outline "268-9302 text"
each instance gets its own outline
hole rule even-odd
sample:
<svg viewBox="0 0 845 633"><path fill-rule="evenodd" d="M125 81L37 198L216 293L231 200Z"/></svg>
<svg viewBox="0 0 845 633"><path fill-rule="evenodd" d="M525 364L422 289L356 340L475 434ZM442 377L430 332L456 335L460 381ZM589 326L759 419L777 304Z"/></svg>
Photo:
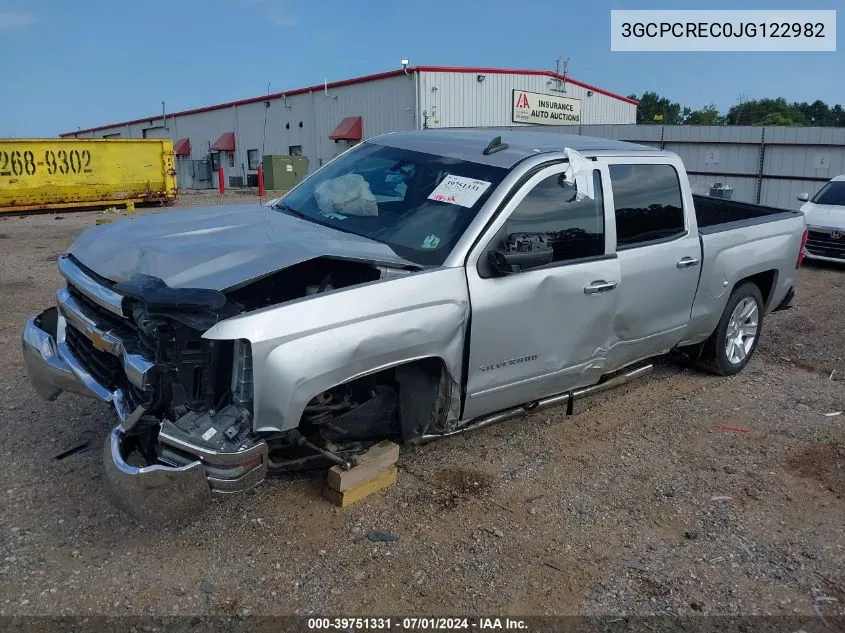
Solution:
<svg viewBox="0 0 845 633"><path fill-rule="evenodd" d="M49 175L62 174L75 174L92 173L91 160L91 153L88 149L80 151L75 149L68 151L63 149L55 150L48 149L41 155L36 156L35 152L28 150L14 150L10 151L0 150L0 176L35 176L41 169L45 169Z"/></svg>

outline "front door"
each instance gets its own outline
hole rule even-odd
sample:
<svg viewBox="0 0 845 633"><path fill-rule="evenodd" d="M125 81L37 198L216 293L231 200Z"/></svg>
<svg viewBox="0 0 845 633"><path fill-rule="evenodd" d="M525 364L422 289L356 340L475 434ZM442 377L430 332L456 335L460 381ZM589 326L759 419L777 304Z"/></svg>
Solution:
<svg viewBox="0 0 845 633"><path fill-rule="evenodd" d="M508 204L468 259L467 273L472 310L469 361L464 419L476 417L596 382L603 372L618 300L619 264L609 247L613 242L614 231L612 215L606 222L603 203L608 171L598 164L592 174L596 197L575 201L574 188L563 181L564 163L544 169L530 178ZM487 254L495 250L519 271L506 274L497 273Z"/></svg>

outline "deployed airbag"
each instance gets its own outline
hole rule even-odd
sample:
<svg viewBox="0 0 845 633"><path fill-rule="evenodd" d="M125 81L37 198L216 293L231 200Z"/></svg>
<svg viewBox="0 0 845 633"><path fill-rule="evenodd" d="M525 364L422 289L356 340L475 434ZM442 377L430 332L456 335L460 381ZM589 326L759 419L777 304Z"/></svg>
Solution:
<svg viewBox="0 0 845 633"><path fill-rule="evenodd" d="M318 206L323 213L332 213L357 216L378 216L378 208L376 199L372 193L366 180L360 174L347 174L322 183L315 188L314 196Z"/></svg>
<svg viewBox="0 0 845 633"><path fill-rule="evenodd" d="M576 201L580 201L586 198L594 199L592 171L595 166L594 162L586 158L576 151L570 148L565 148L564 152L569 161L568 167L564 173L566 182L575 186L577 191L576 196Z"/></svg>

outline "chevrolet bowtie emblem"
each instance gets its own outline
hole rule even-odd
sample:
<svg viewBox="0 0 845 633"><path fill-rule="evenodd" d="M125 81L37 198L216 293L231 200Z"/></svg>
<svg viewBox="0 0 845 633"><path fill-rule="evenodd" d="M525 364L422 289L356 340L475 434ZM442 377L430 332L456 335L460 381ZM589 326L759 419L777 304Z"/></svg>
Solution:
<svg viewBox="0 0 845 633"><path fill-rule="evenodd" d="M111 349L111 345L107 342L103 335L98 332L93 330L88 330L88 337L91 341L95 349L102 351L108 351Z"/></svg>

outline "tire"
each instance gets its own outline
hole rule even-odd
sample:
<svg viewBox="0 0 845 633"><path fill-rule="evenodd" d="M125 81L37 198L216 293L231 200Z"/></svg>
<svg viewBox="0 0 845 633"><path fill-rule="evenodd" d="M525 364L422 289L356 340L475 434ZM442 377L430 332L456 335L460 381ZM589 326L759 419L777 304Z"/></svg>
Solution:
<svg viewBox="0 0 845 633"><path fill-rule="evenodd" d="M700 358L700 366L705 370L718 375L729 376L739 373L748 363L757 347L762 329L764 313L764 302L760 290L756 284L747 281L735 289L730 296L716 330L704 344Z"/></svg>

